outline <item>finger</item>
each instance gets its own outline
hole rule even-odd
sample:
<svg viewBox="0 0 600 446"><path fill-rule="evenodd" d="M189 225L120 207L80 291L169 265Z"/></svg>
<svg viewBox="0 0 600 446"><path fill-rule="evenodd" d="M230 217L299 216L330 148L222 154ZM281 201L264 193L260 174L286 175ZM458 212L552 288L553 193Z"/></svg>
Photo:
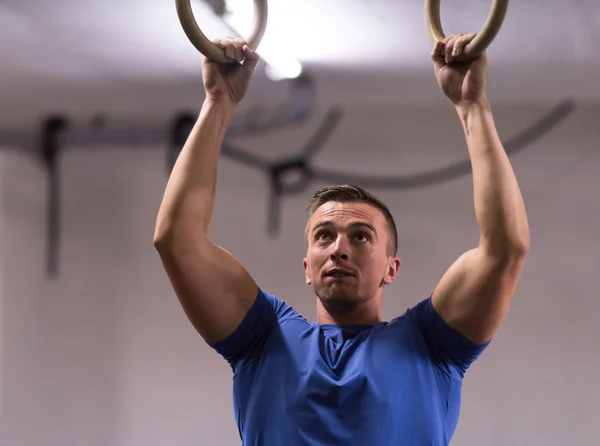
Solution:
<svg viewBox="0 0 600 446"><path fill-rule="evenodd" d="M441 41L440 56L439 56L444 62L445 64L445 58L446 48L447 46L450 42L453 37L452 35L448 36L447 36Z"/></svg>
<svg viewBox="0 0 600 446"><path fill-rule="evenodd" d="M431 55L432 61L436 70L436 71L442 68L446 63L444 58L445 46L443 41L437 41L434 45Z"/></svg>
<svg viewBox="0 0 600 446"><path fill-rule="evenodd" d="M227 38L229 39L217 39L213 41L214 44L220 48L223 49L225 56L230 59L235 60L235 49L232 44L231 38Z"/></svg>
<svg viewBox="0 0 600 446"><path fill-rule="evenodd" d="M445 46L445 52L444 56L446 63L450 63L454 60L453 53L456 41L463 36L461 35L463 34L456 34L451 36Z"/></svg>
<svg viewBox="0 0 600 446"><path fill-rule="evenodd" d="M471 34L464 35L459 38L455 41L454 46L452 52L452 56L455 57L461 56L464 50L464 49L468 43L469 43L474 39L476 35L475 33L471 33Z"/></svg>
<svg viewBox="0 0 600 446"><path fill-rule="evenodd" d="M258 64L260 59L257 53L251 49L248 45L244 45L242 49L243 49L244 59L243 65L249 74L252 75L254 72Z"/></svg>
<svg viewBox="0 0 600 446"><path fill-rule="evenodd" d="M436 59L441 58L443 53L444 49L445 46L443 42L438 40L439 41L436 41L433 47L431 54L432 59Z"/></svg>
<svg viewBox="0 0 600 446"><path fill-rule="evenodd" d="M237 61L239 60L236 53L236 47L237 41L238 40L233 37L229 37L226 41L226 53L227 57L233 60Z"/></svg>
<svg viewBox="0 0 600 446"><path fill-rule="evenodd" d="M244 55L243 48L246 43L243 39L237 38L231 38L230 43L233 49L234 53L234 57L237 62L241 62L244 58Z"/></svg>
<svg viewBox="0 0 600 446"><path fill-rule="evenodd" d="M242 40L240 40L236 43L235 47L236 51L236 57L238 61L238 62L242 62L244 60L245 56L244 51L243 49L246 44L246 42Z"/></svg>
<svg viewBox="0 0 600 446"><path fill-rule="evenodd" d="M455 35L448 35L450 36L446 36L442 41L445 47L452 39L453 39Z"/></svg>

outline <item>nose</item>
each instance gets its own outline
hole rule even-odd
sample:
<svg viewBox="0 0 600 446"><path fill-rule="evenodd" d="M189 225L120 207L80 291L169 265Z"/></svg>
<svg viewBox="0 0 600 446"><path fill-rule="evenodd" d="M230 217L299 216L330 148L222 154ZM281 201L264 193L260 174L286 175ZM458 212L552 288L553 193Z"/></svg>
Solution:
<svg viewBox="0 0 600 446"><path fill-rule="evenodd" d="M330 259L333 261L338 261L342 260L344 261L348 260L348 248L346 238L340 235L335 243L333 251L330 255Z"/></svg>

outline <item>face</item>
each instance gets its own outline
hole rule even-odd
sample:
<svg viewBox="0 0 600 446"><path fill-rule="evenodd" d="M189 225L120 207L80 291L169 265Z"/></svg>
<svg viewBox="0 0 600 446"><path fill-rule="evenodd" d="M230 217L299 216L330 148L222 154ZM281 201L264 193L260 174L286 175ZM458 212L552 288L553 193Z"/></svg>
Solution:
<svg viewBox="0 0 600 446"><path fill-rule="evenodd" d="M399 259L388 255L388 247L389 235L388 226L383 213L373 206L362 203L349 203L329 202L318 208L308 223L308 247L304 265L307 284L312 285L316 294L326 308L340 312L350 312L381 293L384 285L392 283L396 277L400 263Z"/></svg>

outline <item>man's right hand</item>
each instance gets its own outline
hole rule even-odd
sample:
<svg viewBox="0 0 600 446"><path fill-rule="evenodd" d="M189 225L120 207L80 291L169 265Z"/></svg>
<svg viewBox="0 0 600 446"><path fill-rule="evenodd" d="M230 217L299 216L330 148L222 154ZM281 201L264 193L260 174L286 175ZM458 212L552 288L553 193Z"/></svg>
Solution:
<svg viewBox="0 0 600 446"><path fill-rule="evenodd" d="M203 80L206 93L206 99L210 101L226 101L235 106L242 100L246 93L249 82L254 72L259 60L258 56L247 44L244 40L231 38L229 39L217 39L213 43L224 50L225 55L235 62L228 64L222 64L205 58L203 65Z"/></svg>

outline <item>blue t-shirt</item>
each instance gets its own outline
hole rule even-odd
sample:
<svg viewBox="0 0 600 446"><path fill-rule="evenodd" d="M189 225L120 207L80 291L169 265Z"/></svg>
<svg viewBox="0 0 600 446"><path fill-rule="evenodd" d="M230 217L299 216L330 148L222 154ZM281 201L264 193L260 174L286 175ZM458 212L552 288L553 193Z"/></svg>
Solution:
<svg viewBox="0 0 600 446"><path fill-rule="evenodd" d="M243 321L232 335L212 347L228 361L233 370L233 399L234 411L243 446L447 446L457 426L461 401L461 384L465 371L483 351L488 344L475 344L448 326L434 309L430 298L422 301L394 320L370 325L339 326L310 323L294 309L283 301L259 289L256 300Z"/></svg>

